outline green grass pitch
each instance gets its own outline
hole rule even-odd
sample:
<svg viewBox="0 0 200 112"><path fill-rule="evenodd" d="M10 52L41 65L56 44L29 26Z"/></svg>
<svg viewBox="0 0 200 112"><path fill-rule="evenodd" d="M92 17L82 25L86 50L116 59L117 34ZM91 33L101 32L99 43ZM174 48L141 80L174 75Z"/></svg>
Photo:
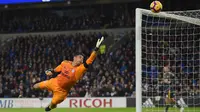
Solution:
<svg viewBox="0 0 200 112"><path fill-rule="evenodd" d="M77 108L73 109L67 108L57 108L50 112L135 112L135 108ZM0 108L0 112L44 112L44 109L42 108L36 108L38 109L30 108L22 109L6 108ZM143 112L164 112L164 108L145 108L144 107ZM185 111L183 112L200 112L200 107L196 108L185 108ZM179 112L179 109L171 108L170 108L168 112Z"/></svg>

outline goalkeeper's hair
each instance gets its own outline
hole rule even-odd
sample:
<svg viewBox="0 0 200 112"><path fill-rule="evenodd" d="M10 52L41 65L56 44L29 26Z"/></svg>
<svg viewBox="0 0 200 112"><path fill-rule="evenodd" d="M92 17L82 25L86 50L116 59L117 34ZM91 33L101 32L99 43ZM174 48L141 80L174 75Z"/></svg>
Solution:
<svg viewBox="0 0 200 112"><path fill-rule="evenodd" d="M78 56L79 55L83 56L83 62L86 62L86 58L85 54L80 52L76 52L74 55L74 56Z"/></svg>
<svg viewBox="0 0 200 112"><path fill-rule="evenodd" d="M84 57L85 57L85 54L84 54L80 52L77 52L73 55L76 56L80 55Z"/></svg>

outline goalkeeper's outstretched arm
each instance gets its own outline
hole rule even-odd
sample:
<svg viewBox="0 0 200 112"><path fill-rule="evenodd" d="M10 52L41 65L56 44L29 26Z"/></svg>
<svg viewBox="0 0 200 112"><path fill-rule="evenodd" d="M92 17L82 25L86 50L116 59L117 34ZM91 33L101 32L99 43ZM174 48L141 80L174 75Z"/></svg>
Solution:
<svg viewBox="0 0 200 112"><path fill-rule="evenodd" d="M100 46L104 39L104 37L100 37L102 38L98 39L98 41L97 41L95 49L93 50L89 58L78 67L75 73L76 80L79 80L87 70L90 64L91 65L95 59L97 55L97 51L98 51Z"/></svg>

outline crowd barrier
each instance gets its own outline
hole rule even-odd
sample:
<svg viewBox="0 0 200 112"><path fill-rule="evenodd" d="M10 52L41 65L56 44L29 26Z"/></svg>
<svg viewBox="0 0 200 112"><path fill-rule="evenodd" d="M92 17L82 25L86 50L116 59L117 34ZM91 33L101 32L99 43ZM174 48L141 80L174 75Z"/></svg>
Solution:
<svg viewBox="0 0 200 112"><path fill-rule="evenodd" d="M135 107L136 105L136 100L135 98L127 97L102 97L82 98L78 98L74 97L72 98L68 98L60 104L59 103L58 108L120 108ZM41 99L37 98L0 98L0 108L43 108L47 106L50 103L51 99L52 98L45 98ZM181 105L185 107L200 107L200 98L199 96L197 97L177 97L177 102ZM143 98L142 100L143 104L141 105L145 108L147 108L151 107L151 108L160 106L158 107L164 106L164 97L161 97L157 96L159 97Z"/></svg>

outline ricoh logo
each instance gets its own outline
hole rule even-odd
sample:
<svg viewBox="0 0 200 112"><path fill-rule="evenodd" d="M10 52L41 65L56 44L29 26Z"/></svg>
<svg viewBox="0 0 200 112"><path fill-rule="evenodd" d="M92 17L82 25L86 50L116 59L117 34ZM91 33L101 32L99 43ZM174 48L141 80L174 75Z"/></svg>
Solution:
<svg viewBox="0 0 200 112"><path fill-rule="evenodd" d="M88 98L90 99L71 99L69 100L69 104L70 108L74 107L78 107L82 108L80 107L92 108L93 107L98 108L103 107L104 108L108 107L112 107L113 103L112 99L101 99L95 98L97 99L92 99Z"/></svg>

